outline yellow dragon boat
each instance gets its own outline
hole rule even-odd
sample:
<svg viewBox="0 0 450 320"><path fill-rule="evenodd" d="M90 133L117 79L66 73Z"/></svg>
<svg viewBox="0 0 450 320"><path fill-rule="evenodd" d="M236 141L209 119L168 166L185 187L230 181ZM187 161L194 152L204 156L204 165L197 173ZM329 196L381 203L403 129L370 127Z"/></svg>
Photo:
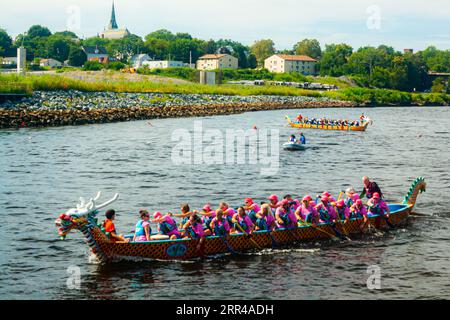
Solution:
<svg viewBox="0 0 450 320"><path fill-rule="evenodd" d="M100 192L95 199L91 199L87 203L81 198L77 208L71 209L64 214L65 218L58 218L55 222L59 230L59 234L63 240L71 230L80 230L85 237L89 246L98 259L102 264L123 260L149 259L160 260L188 260L226 254L238 254L243 252L273 248L278 248L282 246L293 246L300 243L337 238L336 234L343 233L349 236L363 233L361 227L363 219L352 218L344 225L340 223L333 224L321 223L316 226L304 224L296 228L286 229L277 229L273 231L256 231L251 234L232 234L226 237L212 236L205 237L203 243L198 239L156 240L144 242L112 242L102 230L96 218L100 209L117 200L118 194L108 201L100 205L94 203L100 197ZM391 211L389 218L385 219L379 216L369 217L369 224L377 229L391 228L405 224L415 204L419 193L425 191L426 184L424 178L419 177L412 184L402 203L388 205ZM133 234L126 237L132 238Z"/></svg>
<svg viewBox="0 0 450 320"><path fill-rule="evenodd" d="M361 126L347 126L341 125L343 126L333 125L315 125L311 124L299 123L292 122L290 118L286 115L285 117L288 122L288 124L292 127L300 129L312 129L327 130L348 131L365 131L368 126L370 122L366 122Z"/></svg>

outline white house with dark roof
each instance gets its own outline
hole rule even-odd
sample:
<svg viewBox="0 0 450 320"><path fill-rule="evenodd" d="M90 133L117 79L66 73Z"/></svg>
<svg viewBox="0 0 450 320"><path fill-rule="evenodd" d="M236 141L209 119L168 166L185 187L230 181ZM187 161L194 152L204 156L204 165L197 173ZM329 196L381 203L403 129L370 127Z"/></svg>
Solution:
<svg viewBox="0 0 450 320"><path fill-rule="evenodd" d="M275 54L265 60L264 67L271 72L278 73L293 73L291 72L300 73L306 75L312 75L316 74L316 68L317 60L305 55L293 55L279 54Z"/></svg>
<svg viewBox="0 0 450 320"><path fill-rule="evenodd" d="M61 62L51 58L49 59L41 59L39 63L40 66L43 67L50 67L54 68L58 67L62 67L64 65Z"/></svg>
<svg viewBox="0 0 450 320"><path fill-rule="evenodd" d="M150 61L152 60L150 56L146 54L135 54L130 60L130 64L135 68L139 68L143 66L145 62Z"/></svg>

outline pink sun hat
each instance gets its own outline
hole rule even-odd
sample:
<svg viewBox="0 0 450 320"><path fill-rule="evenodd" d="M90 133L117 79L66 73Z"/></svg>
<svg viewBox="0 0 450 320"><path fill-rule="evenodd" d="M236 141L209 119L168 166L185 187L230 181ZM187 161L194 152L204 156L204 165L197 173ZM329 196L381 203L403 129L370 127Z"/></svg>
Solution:
<svg viewBox="0 0 450 320"><path fill-rule="evenodd" d="M161 218L162 217L162 213L158 211L156 212L154 212L153 217L155 219Z"/></svg>
<svg viewBox="0 0 450 320"><path fill-rule="evenodd" d="M290 202L286 199L285 199L281 200L281 201L277 203L277 206L283 206L289 203Z"/></svg>

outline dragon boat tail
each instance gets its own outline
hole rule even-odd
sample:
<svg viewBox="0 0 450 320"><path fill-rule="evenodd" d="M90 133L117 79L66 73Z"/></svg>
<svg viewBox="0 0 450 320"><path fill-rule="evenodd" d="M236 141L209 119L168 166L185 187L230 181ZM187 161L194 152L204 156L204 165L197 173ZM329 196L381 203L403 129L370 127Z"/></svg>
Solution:
<svg viewBox="0 0 450 320"><path fill-rule="evenodd" d="M221 254L235 254L243 252L292 245L304 242L330 239L334 237L336 229L349 235L362 233L361 226L363 219L350 219L343 227L341 223L334 226L324 223L315 226L309 225L304 225L291 229L279 229L272 231L255 231L250 237L246 234L233 234L226 238L215 236L206 237L204 241L189 239L167 240L154 240L146 242L112 242L102 230L96 218L100 209L112 203L118 199L118 193L110 200L99 205L95 204L100 196L99 192L96 197L87 202L82 197L76 208L70 209L54 222L59 228L59 234L63 240L71 230L78 230L83 233L91 250L102 264L121 260L149 259L164 260L187 260ZM383 229L388 227L404 225L414 206L418 195L425 190L426 184L424 178L420 177L415 180L401 203L395 204L388 204L391 212L388 222L380 217L369 217L370 224L376 228Z"/></svg>
<svg viewBox="0 0 450 320"><path fill-rule="evenodd" d="M359 126L349 126L341 125L343 126L333 125L316 125L312 124L298 123L292 122L292 120L286 115L285 117L291 127L301 129L317 129L321 130L354 131L365 131L367 128L370 122L364 122L363 125Z"/></svg>

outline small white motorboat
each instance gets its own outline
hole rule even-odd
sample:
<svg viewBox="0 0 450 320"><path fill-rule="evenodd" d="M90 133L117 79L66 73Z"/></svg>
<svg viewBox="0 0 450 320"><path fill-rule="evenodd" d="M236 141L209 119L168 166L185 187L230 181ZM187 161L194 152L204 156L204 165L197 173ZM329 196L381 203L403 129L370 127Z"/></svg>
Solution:
<svg viewBox="0 0 450 320"><path fill-rule="evenodd" d="M283 144L283 148L286 150L305 150L306 148L307 147L303 144L296 143L292 142L288 142Z"/></svg>

